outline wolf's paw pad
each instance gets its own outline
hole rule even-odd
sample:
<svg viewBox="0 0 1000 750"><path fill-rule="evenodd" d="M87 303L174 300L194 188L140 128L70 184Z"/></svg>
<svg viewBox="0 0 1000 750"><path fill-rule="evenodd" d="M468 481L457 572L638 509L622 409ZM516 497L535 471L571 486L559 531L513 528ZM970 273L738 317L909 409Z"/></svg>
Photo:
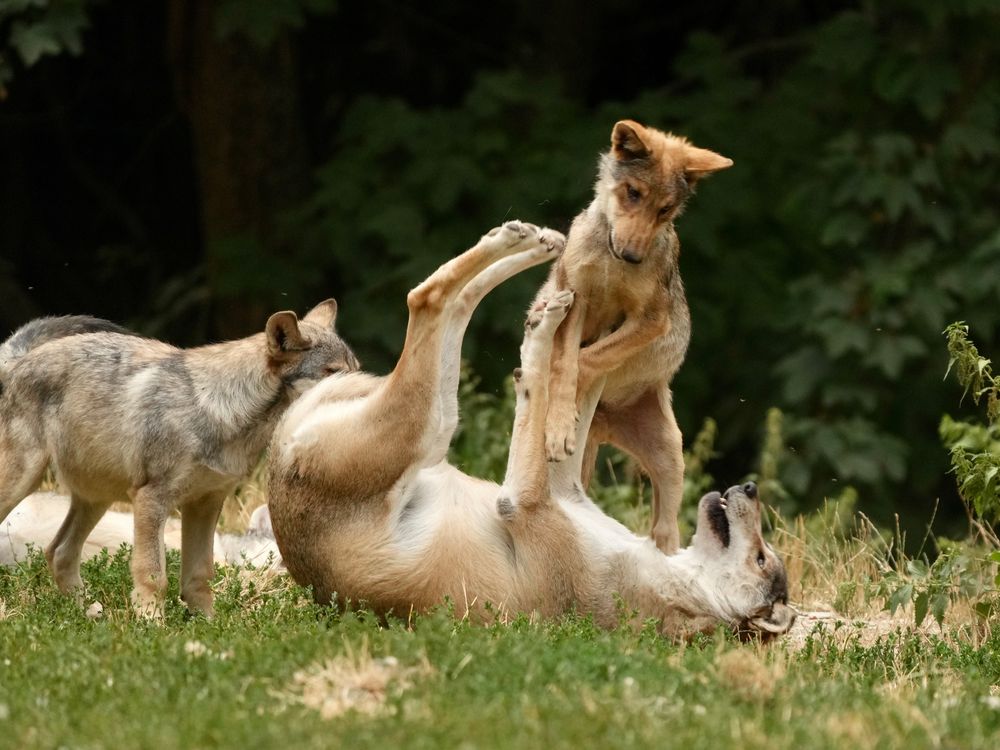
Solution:
<svg viewBox="0 0 1000 750"><path fill-rule="evenodd" d="M526 324L529 334L532 330L539 329L541 333L552 335L558 326L565 318L573 300L573 292L567 290L559 292L544 302L544 308L540 310L532 310L529 314Z"/></svg>
<svg viewBox="0 0 1000 750"><path fill-rule="evenodd" d="M529 333L537 328L544 318L545 308L530 309L525 320L525 329L526 333Z"/></svg>
<svg viewBox="0 0 1000 750"><path fill-rule="evenodd" d="M532 236L537 236L539 232L539 228L535 225L524 222L515 220L509 221L498 227L493 228L485 236L507 246L511 246L516 245Z"/></svg>
<svg viewBox="0 0 1000 750"><path fill-rule="evenodd" d="M539 238L547 253L553 256L561 255L565 247L566 239L563 234L555 230L547 228L540 229Z"/></svg>
<svg viewBox="0 0 1000 750"><path fill-rule="evenodd" d="M571 290L561 290L546 301L545 310L546 314L562 312L564 316L574 301L574 292Z"/></svg>

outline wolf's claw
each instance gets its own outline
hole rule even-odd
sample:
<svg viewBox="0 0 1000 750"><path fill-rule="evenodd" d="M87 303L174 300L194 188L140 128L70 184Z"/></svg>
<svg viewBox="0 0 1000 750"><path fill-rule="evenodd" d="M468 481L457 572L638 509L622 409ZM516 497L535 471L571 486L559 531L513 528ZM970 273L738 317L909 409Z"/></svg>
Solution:
<svg viewBox="0 0 1000 750"><path fill-rule="evenodd" d="M547 459L552 462L560 462L574 454L576 447L576 430L579 419L578 415L572 412L568 415L558 415L550 416L549 425L546 431L546 449Z"/></svg>

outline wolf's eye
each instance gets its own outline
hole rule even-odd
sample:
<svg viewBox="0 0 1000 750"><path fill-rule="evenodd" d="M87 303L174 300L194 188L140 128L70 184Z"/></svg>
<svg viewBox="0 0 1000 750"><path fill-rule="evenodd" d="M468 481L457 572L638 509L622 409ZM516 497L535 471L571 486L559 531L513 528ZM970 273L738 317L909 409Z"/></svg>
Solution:
<svg viewBox="0 0 1000 750"><path fill-rule="evenodd" d="M627 195L630 201L635 202L639 201L641 197L641 193L637 189L631 185L627 185Z"/></svg>
<svg viewBox="0 0 1000 750"><path fill-rule="evenodd" d="M666 205L661 207L658 213L659 213L660 218L666 218L669 214L673 207L670 205Z"/></svg>
<svg viewBox="0 0 1000 750"><path fill-rule="evenodd" d="M324 376L327 376L339 373L342 368L337 366L329 365L323 368Z"/></svg>
<svg viewBox="0 0 1000 750"><path fill-rule="evenodd" d="M766 559L763 550L758 552L757 560L756 560L759 567L762 569L764 568L766 563Z"/></svg>

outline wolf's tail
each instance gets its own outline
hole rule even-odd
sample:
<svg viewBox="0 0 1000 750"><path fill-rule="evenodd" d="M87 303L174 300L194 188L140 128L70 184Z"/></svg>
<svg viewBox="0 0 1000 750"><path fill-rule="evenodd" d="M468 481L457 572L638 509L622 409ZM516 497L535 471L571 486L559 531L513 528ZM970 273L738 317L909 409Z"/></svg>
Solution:
<svg viewBox="0 0 1000 750"><path fill-rule="evenodd" d="M136 336L140 335L108 320L82 315L52 316L38 318L25 324L18 329L5 341L0 346L0 393L2 393L5 376L14 363L34 348L53 340L80 334L106 332Z"/></svg>

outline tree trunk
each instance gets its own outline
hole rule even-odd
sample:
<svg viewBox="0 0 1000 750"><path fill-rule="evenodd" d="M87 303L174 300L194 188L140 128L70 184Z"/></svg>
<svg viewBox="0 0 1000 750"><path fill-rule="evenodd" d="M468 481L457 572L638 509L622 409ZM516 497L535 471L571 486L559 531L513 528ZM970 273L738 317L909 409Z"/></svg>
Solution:
<svg viewBox="0 0 1000 750"><path fill-rule="evenodd" d="M213 0L169 0L168 49L177 98L192 128L200 195L202 237L212 304L213 334L225 338L241 337L263 329L268 313L273 312L279 290L267 284L267 271L280 265L287 252L274 222L279 213L300 200L308 184L305 138L298 105L296 62L291 35L283 31L269 47L263 49L237 33L220 39L215 24L217 2Z"/></svg>

